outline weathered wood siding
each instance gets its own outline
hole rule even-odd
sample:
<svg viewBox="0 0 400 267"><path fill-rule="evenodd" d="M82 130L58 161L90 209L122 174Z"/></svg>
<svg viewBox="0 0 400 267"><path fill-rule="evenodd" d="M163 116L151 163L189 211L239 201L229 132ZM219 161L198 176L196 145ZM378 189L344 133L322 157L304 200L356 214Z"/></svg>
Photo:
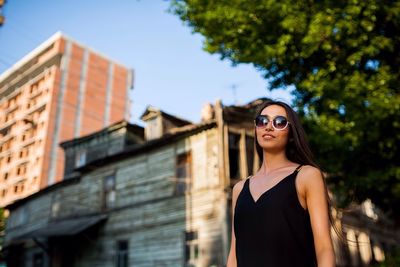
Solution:
<svg viewBox="0 0 400 267"><path fill-rule="evenodd" d="M32 199L19 208L28 212L29 221L19 226L18 230L30 231L46 224L50 220L102 212L103 205L103 180L106 175L116 174L116 198L114 207L105 211L109 216L107 222L100 227L97 237L90 237L90 242L76 244L76 267L115 266L117 240L129 240L129 265L141 267L156 266L184 266L185 231L197 231L200 255L197 263L198 267L223 266L224 259L223 252L222 232L226 207L226 197L223 184L219 177L217 133L217 129L210 129L151 151L131 156L119 162L108 164L82 176L78 183L66 185ZM176 156L182 152L191 152L191 162L192 178L189 182L191 189L187 194L179 195L175 194L176 174ZM7 238L12 238L14 230L10 228L7 232ZM14 220L16 211L12 211L10 221ZM58 203L58 211L54 210L54 203Z"/></svg>

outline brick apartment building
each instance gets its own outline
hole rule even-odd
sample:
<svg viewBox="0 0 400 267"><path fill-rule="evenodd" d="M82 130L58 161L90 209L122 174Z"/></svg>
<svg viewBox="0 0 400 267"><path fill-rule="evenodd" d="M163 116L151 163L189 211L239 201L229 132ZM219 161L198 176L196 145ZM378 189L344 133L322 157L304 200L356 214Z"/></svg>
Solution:
<svg viewBox="0 0 400 267"><path fill-rule="evenodd" d="M61 180L63 176L64 166L64 154L58 143L93 133L118 121L129 119L129 101L128 92L133 86L133 75L132 71L83 45L78 43L61 33L56 33L6 71L0 75L0 207L4 206ZM85 161L85 154L78 154L76 161Z"/></svg>

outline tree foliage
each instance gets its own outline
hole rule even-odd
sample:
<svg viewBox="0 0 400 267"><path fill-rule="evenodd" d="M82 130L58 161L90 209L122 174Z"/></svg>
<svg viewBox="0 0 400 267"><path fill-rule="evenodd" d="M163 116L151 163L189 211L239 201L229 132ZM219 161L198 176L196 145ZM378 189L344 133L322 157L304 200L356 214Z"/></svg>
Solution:
<svg viewBox="0 0 400 267"><path fill-rule="evenodd" d="M219 54L221 58L230 60L233 64L250 63L262 72L268 82L271 89L294 86L294 104L303 118L310 137L310 141L324 170L330 173L329 182L333 184L343 205L353 200L360 201L368 198L385 210L400 219L400 169L399 164L400 130L400 1L356 0L321 1L261 0L254 1L242 0L184 0L171 2L171 11L179 16L195 32L205 36L204 49L210 53Z"/></svg>

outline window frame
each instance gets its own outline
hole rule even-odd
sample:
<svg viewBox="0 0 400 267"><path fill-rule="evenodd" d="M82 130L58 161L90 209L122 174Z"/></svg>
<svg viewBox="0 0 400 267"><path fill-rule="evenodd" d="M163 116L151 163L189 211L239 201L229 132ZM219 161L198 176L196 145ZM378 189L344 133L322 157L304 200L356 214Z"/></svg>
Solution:
<svg viewBox="0 0 400 267"><path fill-rule="evenodd" d="M199 232L198 230L195 230L191 231L185 231L184 234L184 247L183 245L184 252L183 250L184 258L184 266L187 267L191 267L196 266L200 258L201 254L200 244L199 239Z"/></svg>
<svg viewBox="0 0 400 267"><path fill-rule="evenodd" d="M187 152L178 153L175 158L175 178L176 178L174 191L175 195L183 195L190 191L192 186L192 155L191 151L185 151ZM183 175L182 174L181 170L184 170L185 176Z"/></svg>
<svg viewBox="0 0 400 267"><path fill-rule="evenodd" d="M128 267L129 265L129 240L125 239L121 240L117 240L116 243L115 265L117 267ZM126 247L121 249L122 246L120 245L125 245Z"/></svg>
<svg viewBox="0 0 400 267"><path fill-rule="evenodd" d="M114 172L108 174L103 177L103 186L102 190L103 194L103 209L106 210L115 207L117 191L116 193L116 173ZM112 178L112 182L111 187L107 182Z"/></svg>

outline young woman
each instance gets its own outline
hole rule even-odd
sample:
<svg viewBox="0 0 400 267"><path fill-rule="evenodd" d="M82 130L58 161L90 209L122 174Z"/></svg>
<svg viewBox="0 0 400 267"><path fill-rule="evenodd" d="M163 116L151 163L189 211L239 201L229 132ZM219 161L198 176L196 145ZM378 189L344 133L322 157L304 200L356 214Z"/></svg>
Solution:
<svg viewBox="0 0 400 267"><path fill-rule="evenodd" d="M262 161L262 166L253 176L239 182L234 186L232 196L233 217L231 245L227 267L335 267L335 257L330 232L330 225L329 206L326 186L321 172L314 160L306 139L306 135L297 115L291 107L281 101L271 101L263 104L259 110L255 119L256 150Z"/></svg>

